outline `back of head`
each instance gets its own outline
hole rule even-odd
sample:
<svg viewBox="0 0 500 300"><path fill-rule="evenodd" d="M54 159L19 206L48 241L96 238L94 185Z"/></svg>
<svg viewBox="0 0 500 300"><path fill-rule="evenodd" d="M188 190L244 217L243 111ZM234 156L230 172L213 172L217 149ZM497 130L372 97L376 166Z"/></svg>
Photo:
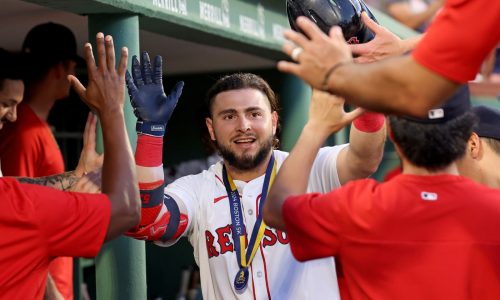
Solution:
<svg viewBox="0 0 500 300"><path fill-rule="evenodd" d="M472 109L474 113L478 118L478 123L474 130L477 135L485 140L492 149L496 153L500 156L500 110L485 106L477 106Z"/></svg>
<svg viewBox="0 0 500 300"><path fill-rule="evenodd" d="M348 43L353 44L366 43L374 38L374 33L369 30L361 20L361 12L366 11L372 20L377 21L366 5L362 0L287 0L287 13L291 29L301 32L296 24L296 19L300 16L305 16L315 23L324 33L328 34L331 27L336 25L341 27L344 36Z"/></svg>
<svg viewBox="0 0 500 300"><path fill-rule="evenodd" d="M259 76L251 73L235 73L233 74L227 75L221 78L208 90L205 102L206 109L208 116L211 116L213 102L216 96L221 93L226 91L242 89L246 89L248 88L258 90L266 96L270 104L271 111L279 111L279 106L277 98L274 92L266 81Z"/></svg>
<svg viewBox="0 0 500 300"><path fill-rule="evenodd" d="M470 94L467 85L463 85L459 90L440 106L429 111L426 118L400 117L390 116L390 122L393 139L401 151L403 156L411 163L416 166L425 168L432 171L442 169L461 157L465 154L466 145L476 122L476 117L470 109Z"/></svg>
<svg viewBox="0 0 500 300"><path fill-rule="evenodd" d="M23 80L26 74L25 62L24 57L21 53L10 52L1 48L0 49L0 90L2 90L5 79L14 80Z"/></svg>
<svg viewBox="0 0 500 300"><path fill-rule="evenodd" d="M77 46L75 37L70 29L63 25L50 22L37 25L30 30L25 38L22 47L22 51L29 57L30 71L29 81L35 81L39 79L53 66L61 62L72 60L79 62L82 60L77 54Z"/></svg>

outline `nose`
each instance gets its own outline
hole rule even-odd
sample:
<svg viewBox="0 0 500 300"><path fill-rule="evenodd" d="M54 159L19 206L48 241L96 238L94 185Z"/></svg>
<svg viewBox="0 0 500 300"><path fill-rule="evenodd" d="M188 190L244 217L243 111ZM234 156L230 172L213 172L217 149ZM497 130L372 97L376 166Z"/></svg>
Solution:
<svg viewBox="0 0 500 300"><path fill-rule="evenodd" d="M6 115L7 120L9 120L11 122L15 122L17 119L17 105L16 105L12 107Z"/></svg>
<svg viewBox="0 0 500 300"><path fill-rule="evenodd" d="M245 117L240 117L239 120L238 127L238 131L242 132L246 132L246 131L250 130L251 126L249 125L251 124L249 120Z"/></svg>

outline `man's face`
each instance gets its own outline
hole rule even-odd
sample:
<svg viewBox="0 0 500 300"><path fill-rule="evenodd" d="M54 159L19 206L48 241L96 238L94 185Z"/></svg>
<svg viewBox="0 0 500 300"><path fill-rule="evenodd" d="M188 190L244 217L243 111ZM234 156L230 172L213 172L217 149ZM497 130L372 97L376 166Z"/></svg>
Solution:
<svg viewBox="0 0 500 300"><path fill-rule="evenodd" d="M7 121L14 122L17 118L17 113L16 109L18 104L22 101L23 97L24 89L24 84L22 80L17 80L5 79L3 83L2 89L0 91L0 129L3 129L3 124Z"/></svg>
<svg viewBox="0 0 500 300"><path fill-rule="evenodd" d="M277 126L278 116L276 112L271 112L270 103L264 94L257 89L246 89L232 90L223 92L217 95L213 101L212 108L212 118L207 118L206 123L212 140L216 142L217 147L224 159L232 166L241 170L250 170L260 165L268 156L272 148L272 145Z"/></svg>
<svg viewBox="0 0 500 300"><path fill-rule="evenodd" d="M70 90L71 86L69 80L67 79L68 75L75 75L76 66L76 62L73 60L69 60L65 61L60 64L62 76L61 77L61 91L60 95L58 99L60 99L68 97L70 93Z"/></svg>

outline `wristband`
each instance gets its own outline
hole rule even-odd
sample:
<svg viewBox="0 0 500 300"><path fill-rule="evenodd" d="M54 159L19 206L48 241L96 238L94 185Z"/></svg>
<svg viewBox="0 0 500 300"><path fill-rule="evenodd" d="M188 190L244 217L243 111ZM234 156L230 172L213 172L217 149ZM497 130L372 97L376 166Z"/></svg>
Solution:
<svg viewBox="0 0 500 300"><path fill-rule="evenodd" d="M336 69L345 64L347 62L339 62L335 64L326 72L321 85L321 90L326 91L328 91L328 82L330 77Z"/></svg>
<svg viewBox="0 0 500 300"><path fill-rule="evenodd" d="M157 167L162 165L163 139L163 137L156 137L142 134L138 135L136 151L135 152L135 161L138 166L147 167Z"/></svg>
<svg viewBox="0 0 500 300"><path fill-rule="evenodd" d="M136 130L137 134L141 134L153 136L158 137L163 137L165 132L166 125L164 123L160 123L144 121L137 121L136 126Z"/></svg>
<svg viewBox="0 0 500 300"><path fill-rule="evenodd" d="M385 117L383 114L370 112L365 112L359 117L353 121L353 123L354 127L360 131L368 133L372 133L377 131L381 129L385 123Z"/></svg>

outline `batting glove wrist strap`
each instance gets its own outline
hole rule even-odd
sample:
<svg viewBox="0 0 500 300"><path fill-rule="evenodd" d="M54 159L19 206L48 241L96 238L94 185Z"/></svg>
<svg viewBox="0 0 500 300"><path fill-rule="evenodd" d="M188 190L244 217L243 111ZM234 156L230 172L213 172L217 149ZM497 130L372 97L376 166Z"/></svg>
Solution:
<svg viewBox="0 0 500 300"><path fill-rule="evenodd" d="M157 137L163 137L165 133L166 125L167 124L161 123L152 122L144 121L137 121L136 126L136 130L137 134L142 134Z"/></svg>

